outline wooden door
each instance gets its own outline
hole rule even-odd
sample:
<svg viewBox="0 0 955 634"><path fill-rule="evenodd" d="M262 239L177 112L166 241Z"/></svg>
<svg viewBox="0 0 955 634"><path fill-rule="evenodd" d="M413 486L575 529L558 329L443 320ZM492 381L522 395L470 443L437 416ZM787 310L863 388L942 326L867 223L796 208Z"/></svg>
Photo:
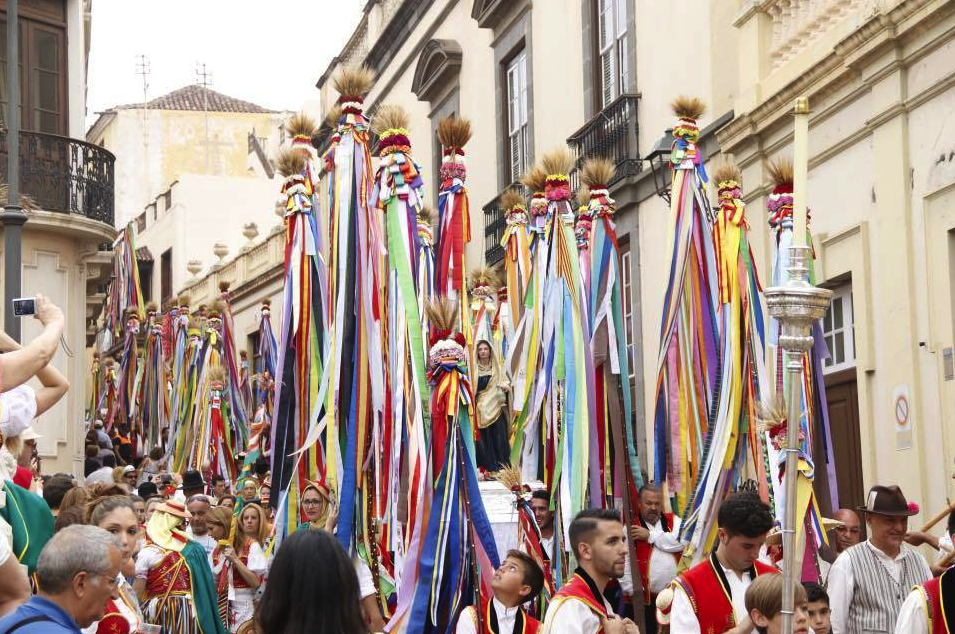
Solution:
<svg viewBox="0 0 955 634"><path fill-rule="evenodd" d="M864 505L866 488L863 480L861 450L858 398L855 369L826 376L826 393L840 507L852 509Z"/></svg>

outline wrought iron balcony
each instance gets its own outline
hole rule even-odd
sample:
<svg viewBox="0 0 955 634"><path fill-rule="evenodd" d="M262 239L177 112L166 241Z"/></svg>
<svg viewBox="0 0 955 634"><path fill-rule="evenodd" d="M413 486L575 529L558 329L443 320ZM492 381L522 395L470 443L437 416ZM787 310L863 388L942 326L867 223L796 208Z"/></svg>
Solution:
<svg viewBox="0 0 955 634"><path fill-rule="evenodd" d="M568 145L575 151L577 158L576 166L570 176L572 189L576 190L579 185L579 173L585 158L601 156L613 159L617 169L613 180L608 186L625 177L635 175L641 170L641 164L638 147L638 125L637 118L638 96L626 94L619 97L598 113L568 139Z"/></svg>
<svg viewBox="0 0 955 634"><path fill-rule="evenodd" d="M115 156L103 148L87 142L52 134L25 131L20 133L20 193L33 199L39 209L66 214L76 214L114 226L114 170ZM6 131L0 131L0 181L6 177L8 160Z"/></svg>
<svg viewBox="0 0 955 634"><path fill-rule="evenodd" d="M504 250L500 243L503 238L506 227L505 211L500 208L500 201L503 191L483 207L484 214L485 254L485 266L491 267L504 259ZM515 183L504 189L516 189L524 195L525 199L529 198L530 194L526 187L519 183Z"/></svg>

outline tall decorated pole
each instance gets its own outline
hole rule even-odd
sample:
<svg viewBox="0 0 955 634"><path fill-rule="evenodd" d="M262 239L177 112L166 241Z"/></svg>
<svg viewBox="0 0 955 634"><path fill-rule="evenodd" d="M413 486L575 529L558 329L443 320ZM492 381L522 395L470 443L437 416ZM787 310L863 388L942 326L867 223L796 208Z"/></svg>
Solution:
<svg viewBox="0 0 955 634"><path fill-rule="evenodd" d="M243 469L250 469L260 456L271 456L270 429L274 411L275 379L278 349L271 321L271 299L265 299L262 303L259 323L257 356L259 366L251 369L255 371L250 380L252 391L252 422L248 447Z"/></svg>
<svg viewBox="0 0 955 634"><path fill-rule="evenodd" d="M383 579L382 558L390 548L381 549L376 534L380 525L383 544L395 546L402 564L406 553L402 530L403 509L414 508L422 491L419 480L413 489L402 475L420 473L426 464L425 434L431 422L427 404L430 397L425 361L426 336L422 327L421 300L431 292L429 262L419 263L418 257L429 258L428 245L418 245L431 237L420 232L423 212L423 182L420 169L411 156L407 113L399 106L385 105L377 110L372 129L378 137L379 164L372 201L384 223L387 248L387 321L385 347L387 354L386 404L383 421L372 430L372 445L383 449L373 452L374 479L366 479L359 534L362 538L359 549L378 572L379 586Z"/></svg>
<svg viewBox="0 0 955 634"><path fill-rule="evenodd" d="M389 627L390 632L404 626L406 632L434 633L451 631L463 607L477 602L478 592L490 593L490 581L499 564L496 542L479 492L475 459L472 389L468 374L467 342L456 326L460 321L456 300L444 297L430 304L428 310L433 330L428 361L428 377L432 387L431 407L432 430L430 447L433 479L433 496L417 563L419 574L414 589L414 596L407 617L398 612Z"/></svg>
<svg viewBox="0 0 955 634"><path fill-rule="evenodd" d="M710 208L705 189L707 180L702 154L696 144L699 136L697 121L706 108L699 98L680 97L671 104L679 121L673 132L675 137L670 158L672 175L670 221L666 250L669 260L669 276L664 292L658 361L658 376L655 395L654 444L655 481L667 487L675 511L682 516L694 512L689 507L700 467L705 462L712 440L710 430L714 417L719 373L719 334L717 330L715 281L717 277L711 231Z"/></svg>
<svg viewBox="0 0 955 634"><path fill-rule="evenodd" d="M514 334L514 327L522 318L524 311L524 302L530 278L532 262L530 248L530 236L528 230L529 216L525 199L516 189L507 189L501 197L501 207L504 211L506 225L501 245L504 249L504 271L508 320L503 324L505 347L505 355L509 350Z"/></svg>
<svg viewBox="0 0 955 634"><path fill-rule="evenodd" d="M794 592L799 572L796 565L799 555L796 550L797 536L797 485L799 478L799 441L802 406L802 390L805 354L813 347L812 327L814 322L823 317L831 299L831 291L811 286L808 280L808 266L811 250L806 241L807 214L806 205L808 158L808 128L809 106L807 98L800 98L795 101L794 170L792 223L794 227L786 284L766 289L765 295L770 315L780 322L779 346L786 352L788 378L784 484L786 500L782 533L784 558L783 562L782 633L789 634L793 633Z"/></svg>
<svg viewBox="0 0 955 634"><path fill-rule="evenodd" d="M382 254L385 250L379 216L371 203L374 185L369 144L370 130L363 108L364 96L372 86L373 74L368 68L343 68L334 79L342 112L338 128L339 139L328 157L333 166L329 176L330 222L330 298L332 302L330 341L331 345L327 375L326 415L327 427L326 459L327 479L340 500L337 538L350 552L367 539L366 531L370 528L367 499L373 492L371 473L366 469L376 418L384 409L386 351L382 347L382 322L386 308L383 304Z"/></svg>
<svg viewBox="0 0 955 634"><path fill-rule="evenodd" d="M113 268L105 317L106 329L110 334L104 347L109 348L113 339L118 336L128 314L128 309L133 308L140 323L145 319L145 305L140 283L136 255L136 232L135 223L130 222L113 244Z"/></svg>
<svg viewBox="0 0 955 634"><path fill-rule="evenodd" d="M131 422L136 405L136 378L138 373L139 359L138 337L142 324L142 319L139 312L135 306L131 306L126 309L125 337L122 355L120 359L119 376L119 384L117 390L117 397L114 407L109 410L106 425L108 431L115 425L125 425Z"/></svg>
<svg viewBox="0 0 955 634"><path fill-rule="evenodd" d="M756 475L759 482L767 480L766 450L757 422L767 382L765 366L765 331L760 287L748 238L749 227L745 215L745 205L741 199L741 173L734 164L723 164L714 173L718 197L712 236L716 255L719 311L720 357L716 412L708 436L710 443L698 473L689 513L685 514L682 534L689 543L685 563L694 564L711 551L716 539L718 510L725 496L736 487L746 475Z"/></svg>
<svg viewBox="0 0 955 634"><path fill-rule="evenodd" d="M293 143L280 153L278 163L280 174L285 178L277 206L283 213L285 222L284 277L279 346L266 351L273 354L271 367L264 367L259 386L259 398L266 397L271 392L272 403L260 412L270 415L271 427L269 440L273 487L280 493L269 500L276 507L276 543L299 526L299 500L307 482L322 479L326 472L326 450L329 440L319 435L310 440L307 435L318 430L316 422L325 404L321 390L322 375L327 369L328 326L327 271L323 255L324 238L321 230L319 197L317 193L319 162L311 141L316 124L308 117L299 113L290 119L286 126ZM262 308L262 324L271 329L271 304ZM266 339L274 347L275 338L267 335ZM260 437L258 443L261 449L264 439Z"/></svg>
<svg viewBox="0 0 955 634"><path fill-rule="evenodd" d="M223 395L227 402L227 410L230 416L229 426L233 434L232 442L237 451L245 449L248 443L250 422L250 416L247 410L247 404L251 399L251 394L247 394L242 391L249 387L247 383L243 383L240 362L237 352L235 337L235 328L232 313L229 291L230 282L223 280L218 283L223 306L221 318L223 344L222 365L226 374L226 389Z"/></svg>
<svg viewBox="0 0 955 634"><path fill-rule="evenodd" d="M168 427L169 402L167 366L163 348L163 324L157 313L157 306L151 302L147 307L146 338L136 380L136 408L131 429L133 448L138 447L137 438L142 438L144 447L154 447L160 444L162 429Z"/></svg>

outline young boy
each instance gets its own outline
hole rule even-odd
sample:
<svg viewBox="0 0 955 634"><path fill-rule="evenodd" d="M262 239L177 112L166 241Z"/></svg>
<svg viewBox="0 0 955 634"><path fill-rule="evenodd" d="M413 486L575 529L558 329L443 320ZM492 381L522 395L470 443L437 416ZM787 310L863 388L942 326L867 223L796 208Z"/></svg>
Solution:
<svg viewBox="0 0 955 634"><path fill-rule="evenodd" d="M747 589L745 595L745 606L758 634L780 634L782 630L782 598L783 580L782 575L759 575ZM809 622L807 610L807 594L802 585L796 584L795 591L793 630L794 634L809 634Z"/></svg>
<svg viewBox="0 0 955 634"><path fill-rule="evenodd" d="M490 600L482 595L477 606L468 606L462 612L457 623L456 634L488 634L518 632L529 634L536 634L541 626L540 622L528 615L521 606L525 602L532 600L540 593L544 583L544 575L540 568L530 556L520 550L510 550L492 579L491 586L494 596ZM480 620L476 609L480 609Z"/></svg>
<svg viewBox="0 0 955 634"><path fill-rule="evenodd" d="M807 607L809 622L810 626L815 634L831 634L829 598L825 589L817 583L805 582L803 585L806 591L807 599Z"/></svg>

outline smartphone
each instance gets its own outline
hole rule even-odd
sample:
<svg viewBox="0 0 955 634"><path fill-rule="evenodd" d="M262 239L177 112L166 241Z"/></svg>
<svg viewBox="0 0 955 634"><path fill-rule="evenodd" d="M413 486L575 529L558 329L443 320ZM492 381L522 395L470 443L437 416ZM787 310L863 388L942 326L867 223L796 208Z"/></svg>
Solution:
<svg viewBox="0 0 955 634"><path fill-rule="evenodd" d="M16 298L11 301L13 301L14 314L17 316L29 316L35 314L35 298Z"/></svg>

